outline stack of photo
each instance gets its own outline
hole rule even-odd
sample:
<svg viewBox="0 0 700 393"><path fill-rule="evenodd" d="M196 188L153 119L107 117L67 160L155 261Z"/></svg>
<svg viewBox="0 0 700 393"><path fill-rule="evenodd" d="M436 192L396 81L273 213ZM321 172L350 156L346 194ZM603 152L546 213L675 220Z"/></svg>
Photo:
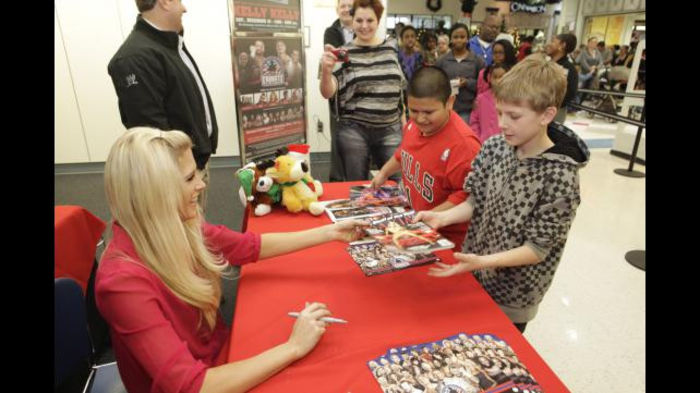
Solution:
<svg viewBox="0 0 700 393"><path fill-rule="evenodd" d="M368 366L384 393L415 392L424 392L497 393L501 392L542 393L542 389L508 344L497 337L489 334L468 335L463 332L441 339L421 344L389 349L386 353L369 361Z"/></svg>

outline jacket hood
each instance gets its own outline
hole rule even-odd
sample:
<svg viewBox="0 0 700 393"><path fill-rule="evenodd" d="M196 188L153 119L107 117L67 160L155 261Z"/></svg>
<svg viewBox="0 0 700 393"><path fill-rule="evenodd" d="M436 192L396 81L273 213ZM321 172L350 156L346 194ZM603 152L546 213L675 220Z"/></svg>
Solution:
<svg viewBox="0 0 700 393"><path fill-rule="evenodd" d="M542 153L540 156L543 159L568 163L583 167L588 163L590 156L590 152L584 141L572 130L556 122L552 122L548 127L547 134L554 144L554 146Z"/></svg>

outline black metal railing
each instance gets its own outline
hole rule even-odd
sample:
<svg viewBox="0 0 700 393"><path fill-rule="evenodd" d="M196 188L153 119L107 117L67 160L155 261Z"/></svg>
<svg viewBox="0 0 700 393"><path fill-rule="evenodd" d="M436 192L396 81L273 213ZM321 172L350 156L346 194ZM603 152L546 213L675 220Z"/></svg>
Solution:
<svg viewBox="0 0 700 393"><path fill-rule="evenodd" d="M626 169L615 169L614 172L619 175L628 177L641 178L645 176L644 173L634 170L634 164L641 139L642 130L646 128L645 121L645 109L646 107L645 94L633 93L626 93L604 90L599 90L579 89L578 91L582 93L598 95L613 95L627 97L640 98L644 99L644 103L642 107L641 118L637 119L629 117L621 116L616 113L611 113L599 110L599 109L578 104L572 103L567 105L573 108L587 111L594 114L619 121L625 123L637 126L638 128L628 168Z"/></svg>
<svg viewBox="0 0 700 393"><path fill-rule="evenodd" d="M577 104L568 104L568 106L587 111L602 116L620 121L629 124L636 125L638 128L628 168L627 169L619 168L614 170L615 173L622 176L637 178L643 178L645 174L633 169L641 138L642 130L646 127L645 123L646 103L644 94L632 93L625 93L603 90L597 90L579 89L578 91L586 94L603 95L614 95L627 97L640 98L644 99L641 115L641 119L638 120L598 110L598 109ZM645 271L645 250L632 250L625 254L626 261L633 266Z"/></svg>

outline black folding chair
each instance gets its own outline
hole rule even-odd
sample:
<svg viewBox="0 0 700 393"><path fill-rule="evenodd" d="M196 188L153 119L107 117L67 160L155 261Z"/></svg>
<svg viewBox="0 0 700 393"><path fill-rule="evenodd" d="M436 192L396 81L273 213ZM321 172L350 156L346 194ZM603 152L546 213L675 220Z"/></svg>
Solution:
<svg viewBox="0 0 700 393"><path fill-rule="evenodd" d="M54 352L55 359L55 392L64 392L75 391L75 385L84 385L83 392L94 393L121 393L126 391L120 378L116 362L100 365L94 365L95 354L88 328L84 296L81 288L74 279L67 278L55 278L55 287Z"/></svg>

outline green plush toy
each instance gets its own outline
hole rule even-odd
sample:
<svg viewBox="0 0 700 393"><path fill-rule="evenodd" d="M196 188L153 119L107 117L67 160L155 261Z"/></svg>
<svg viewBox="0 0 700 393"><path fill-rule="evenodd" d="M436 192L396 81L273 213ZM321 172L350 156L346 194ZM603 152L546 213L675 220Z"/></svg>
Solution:
<svg viewBox="0 0 700 393"><path fill-rule="evenodd" d="M244 206L251 202L253 213L257 216L264 216L270 212L272 205L280 203L282 196L280 185L274 182L270 176L265 175L265 170L274 165L274 161L270 160L266 160L257 163L251 162L237 171L236 174L241 185L239 189L239 195Z"/></svg>

